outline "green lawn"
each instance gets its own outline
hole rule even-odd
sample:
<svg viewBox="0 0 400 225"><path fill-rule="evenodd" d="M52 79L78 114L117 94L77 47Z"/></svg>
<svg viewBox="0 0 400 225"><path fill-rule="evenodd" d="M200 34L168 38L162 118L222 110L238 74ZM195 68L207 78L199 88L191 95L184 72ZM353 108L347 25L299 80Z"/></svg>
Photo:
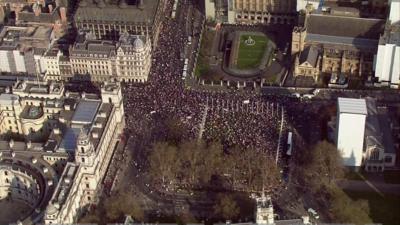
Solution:
<svg viewBox="0 0 400 225"><path fill-rule="evenodd" d="M385 225L392 225L399 224L400 218L400 195L389 195L387 194L382 197L376 193L372 192L363 192L345 191L348 196L355 200L359 199L363 199L368 201L370 210L370 216L375 223L381 223Z"/></svg>
<svg viewBox="0 0 400 225"><path fill-rule="evenodd" d="M259 65L267 46L268 42L268 40L266 36L256 35L241 35L240 40L238 56L237 63L237 68L242 69L250 69L255 67ZM244 42L250 37L255 41L255 45L248 45Z"/></svg>

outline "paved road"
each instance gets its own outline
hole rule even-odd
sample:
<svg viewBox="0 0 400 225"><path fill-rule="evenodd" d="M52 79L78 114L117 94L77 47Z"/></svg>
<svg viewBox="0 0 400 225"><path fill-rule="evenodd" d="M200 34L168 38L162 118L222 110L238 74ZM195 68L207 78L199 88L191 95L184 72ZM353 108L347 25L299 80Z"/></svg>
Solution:
<svg viewBox="0 0 400 225"><path fill-rule="evenodd" d="M339 186L345 190L356 191L375 192L380 195L382 196L385 194L391 194L400 195L400 184L395 184L377 183L373 183L369 181L348 180L344 181L342 181L338 182Z"/></svg>

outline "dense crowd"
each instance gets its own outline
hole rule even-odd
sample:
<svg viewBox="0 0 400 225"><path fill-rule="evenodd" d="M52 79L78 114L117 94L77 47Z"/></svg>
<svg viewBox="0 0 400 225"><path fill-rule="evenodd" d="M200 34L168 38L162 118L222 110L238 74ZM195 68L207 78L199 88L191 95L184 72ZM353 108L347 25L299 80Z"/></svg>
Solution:
<svg viewBox="0 0 400 225"><path fill-rule="evenodd" d="M180 142L200 138L206 141L220 141L225 150L235 147L268 154L275 159L279 143L284 142L280 139L280 122L282 118L284 105L287 105L287 99L274 96L261 95L250 90L210 91L193 87L189 88L185 86L185 80L181 79L185 60L181 57L184 51L192 64L197 47L190 47L188 40L188 35L198 34L200 28L195 26L188 30L193 23L200 23L193 12L188 16L190 4L180 4L180 15L175 19L165 16L162 23L158 44L154 49L152 55L152 66L147 83L125 83L123 92L126 121L126 128L125 133L127 140L126 151L118 156L117 162L111 164L117 168L113 173L108 173L109 181L105 187L105 192L110 194L115 183L119 181L118 171L122 171L128 166L133 172L122 175L129 180L128 185L133 183L150 197L157 199L162 198L166 203L165 196L169 193L176 194L176 189L169 189L159 185L154 185L147 171L149 167L148 157L152 144L159 141L170 141L171 133L176 133ZM133 161L126 156L127 151L134 152ZM173 4L169 4L167 9L171 10ZM187 23L189 17L191 22Z"/></svg>
<svg viewBox="0 0 400 225"><path fill-rule="evenodd" d="M204 140L221 140L226 147L237 145L243 147L250 147L260 151L275 151L278 135L278 123L281 109L278 104L274 104L253 93L248 92L242 93L232 92L216 93L204 91L186 89L181 78L181 73L183 66L183 61L180 56L186 45L188 32L186 28L188 4L181 4L181 16L177 19L172 19L166 16L162 24L158 45L153 52L153 63L148 84L127 84L124 91L127 128L127 133L132 138L143 138L146 133L149 141L159 140L167 135L168 130L162 127L162 120L169 118L174 118L182 125L182 139L188 139L197 138L202 128ZM194 16L190 21L194 22ZM205 115L205 121L201 120ZM169 9L173 6L168 4Z"/></svg>

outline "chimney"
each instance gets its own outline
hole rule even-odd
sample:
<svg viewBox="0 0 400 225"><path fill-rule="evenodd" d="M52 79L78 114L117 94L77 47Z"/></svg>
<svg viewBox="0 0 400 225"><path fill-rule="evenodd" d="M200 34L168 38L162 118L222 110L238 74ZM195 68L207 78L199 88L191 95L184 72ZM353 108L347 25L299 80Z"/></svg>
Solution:
<svg viewBox="0 0 400 225"><path fill-rule="evenodd" d="M61 20L64 24L65 23L67 22L66 9L65 7L60 7L60 14Z"/></svg>
<svg viewBox="0 0 400 225"><path fill-rule="evenodd" d="M53 7L50 3L48 6L49 13L52 13L53 11Z"/></svg>

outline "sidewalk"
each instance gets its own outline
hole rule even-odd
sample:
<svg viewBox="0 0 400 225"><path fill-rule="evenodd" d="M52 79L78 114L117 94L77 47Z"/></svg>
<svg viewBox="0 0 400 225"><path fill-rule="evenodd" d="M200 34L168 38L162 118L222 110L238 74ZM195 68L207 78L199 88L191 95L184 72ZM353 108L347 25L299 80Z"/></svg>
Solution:
<svg viewBox="0 0 400 225"><path fill-rule="evenodd" d="M388 184L383 182L372 180L361 181L357 180L343 180L338 182L338 185L345 190L355 191L370 192L375 192L382 196L385 194L389 194L400 195L400 184Z"/></svg>

